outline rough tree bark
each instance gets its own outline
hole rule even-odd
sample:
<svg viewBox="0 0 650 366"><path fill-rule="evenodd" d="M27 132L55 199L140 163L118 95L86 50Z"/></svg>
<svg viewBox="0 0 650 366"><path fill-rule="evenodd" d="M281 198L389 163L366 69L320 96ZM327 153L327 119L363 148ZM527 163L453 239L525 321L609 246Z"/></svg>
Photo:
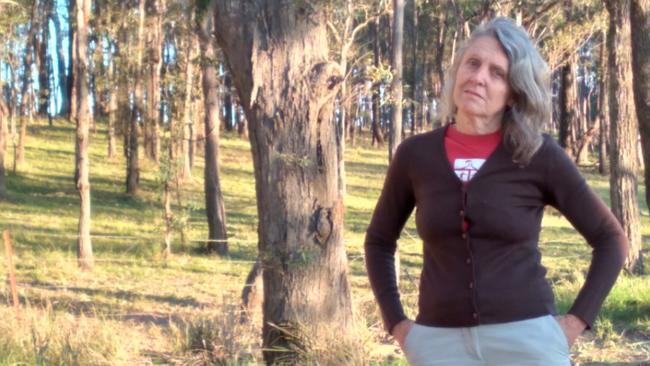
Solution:
<svg viewBox="0 0 650 366"><path fill-rule="evenodd" d="M90 111L88 87L88 68L87 55L89 18L91 13L91 0L76 0L76 53L74 71L76 75L74 79L77 84L75 89L77 93L76 134L75 163L75 180L80 199L80 212L78 228L77 251L78 265L83 269L91 269L94 263L90 233L91 217L91 202L89 176L89 133Z"/></svg>
<svg viewBox="0 0 650 366"><path fill-rule="evenodd" d="M393 101L392 116L390 127L388 158L390 162L394 153L402 140L402 124L403 108L402 104L403 94L402 82L403 76L403 57L404 15L404 0L393 0L392 49L392 66L393 78L391 86L391 93Z"/></svg>
<svg viewBox="0 0 650 366"><path fill-rule="evenodd" d="M636 110L641 138L641 143L645 168L644 173L646 192L646 205L650 207L650 96L650 0L632 0L630 9L631 13L631 24L633 83Z"/></svg>
<svg viewBox="0 0 650 366"><path fill-rule="evenodd" d="M220 109L218 91L218 79L216 67L216 57L213 36L213 18L212 9L201 17L200 25L197 30L199 41L201 57L202 86L204 99L204 125L205 145L204 188L206 211L209 231L207 247L208 251L215 251L221 255L227 254L228 250L225 207L220 183L219 168L218 164L219 158Z"/></svg>
<svg viewBox="0 0 650 366"><path fill-rule="evenodd" d="M630 249L625 266L626 270L632 273L642 273L643 267L641 252L641 240L639 211L637 197L637 178L638 162L637 140L638 132L637 121L634 111L634 102L632 92L632 81L630 35L630 0L607 0L606 5L610 16L607 39L608 43L608 69L610 86L609 95L610 130L610 164L611 168L610 181L610 190L612 210L624 228L630 243Z"/></svg>
<svg viewBox="0 0 650 366"><path fill-rule="evenodd" d="M340 339L349 334L352 326L351 300L343 238L343 198L340 194L337 157L339 146L332 110L342 77L336 64L328 61L326 24L324 11L319 7L314 8L306 2L279 0L230 1L220 0L216 4L215 34L224 54L248 120L255 172L259 223L258 231L260 256L263 269L264 297L264 319L263 334L264 356L267 363L281 362L300 363L299 350L309 346L301 336L301 329L318 338L334 326ZM277 352L278 347L286 348L288 352Z"/></svg>

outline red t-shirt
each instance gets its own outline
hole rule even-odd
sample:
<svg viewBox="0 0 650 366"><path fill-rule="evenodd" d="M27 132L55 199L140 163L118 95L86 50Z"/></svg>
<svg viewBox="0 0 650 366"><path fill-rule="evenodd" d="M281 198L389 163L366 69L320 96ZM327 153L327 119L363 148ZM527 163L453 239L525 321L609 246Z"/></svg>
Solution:
<svg viewBox="0 0 650 366"><path fill-rule="evenodd" d="M448 160L457 177L466 185L478 171L487 159L494 151L502 140L502 131L501 129L493 133L482 135L470 135L462 133L457 130L455 125L451 125L447 130L444 141ZM462 222L462 227L463 231L469 230L469 222L465 218Z"/></svg>
<svg viewBox="0 0 650 366"><path fill-rule="evenodd" d="M446 153L451 166L460 180L467 184L478 171L486 160L498 146L502 138L502 129L493 133L482 135L470 135L462 133L457 130L454 124L447 129L446 135L444 140Z"/></svg>

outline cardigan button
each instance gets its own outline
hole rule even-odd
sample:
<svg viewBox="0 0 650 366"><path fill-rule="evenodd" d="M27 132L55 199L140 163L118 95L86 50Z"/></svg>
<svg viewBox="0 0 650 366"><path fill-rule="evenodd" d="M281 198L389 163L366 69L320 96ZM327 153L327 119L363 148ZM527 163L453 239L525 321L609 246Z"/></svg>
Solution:
<svg viewBox="0 0 650 366"><path fill-rule="evenodd" d="M467 233L463 232L461 236L464 240L465 239L467 238Z"/></svg>
<svg viewBox="0 0 650 366"><path fill-rule="evenodd" d="M465 215L465 211L464 210L460 210L460 215L461 217Z"/></svg>
<svg viewBox="0 0 650 366"><path fill-rule="evenodd" d="M471 264L471 258L468 257L466 260L467 265L468 264Z"/></svg>
<svg viewBox="0 0 650 366"><path fill-rule="evenodd" d="M473 282L469 282L469 288L472 289L474 287Z"/></svg>
<svg viewBox="0 0 650 366"><path fill-rule="evenodd" d="M473 318L476 319L478 318L478 315L475 311L472 315Z"/></svg>

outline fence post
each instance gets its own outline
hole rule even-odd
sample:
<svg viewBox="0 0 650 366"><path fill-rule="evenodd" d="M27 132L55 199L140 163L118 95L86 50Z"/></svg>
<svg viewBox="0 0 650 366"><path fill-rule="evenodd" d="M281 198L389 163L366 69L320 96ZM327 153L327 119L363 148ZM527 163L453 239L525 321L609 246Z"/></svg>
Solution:
<svg viewBox="0 0 650 366"><path fill-rule="evenodd" d="M4 230L3 235L5 246L6 259L10 283L10 287L12 295L12 300L14 308L16 312L16 317L20 320L20 315L19 300L17 290L17 286L15 272L15 267L13 261L13 252L11 239L10 234L8 230Z"/></svg>

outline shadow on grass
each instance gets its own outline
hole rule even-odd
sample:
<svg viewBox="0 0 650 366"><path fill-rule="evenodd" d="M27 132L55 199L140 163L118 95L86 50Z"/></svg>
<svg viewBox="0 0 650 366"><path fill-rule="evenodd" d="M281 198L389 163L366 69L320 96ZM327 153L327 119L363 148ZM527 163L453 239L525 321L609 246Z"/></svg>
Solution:
<svg viewBox="0 0 650 366"><path fill-rule="evenodd" d="M382 177L386 174L387 164L381 164L371 163L356 161L346 161L346 171L355 175L377 175L378 177Z"/></svg>
<svg viewBox="0 0 650 366"><path fill-rule="evenodd" d="M123 314L116 313L116 306L112 304L95 300L89 301L85 301L63 296L28 296L20 295L19 300L23 308L27 304L41 308L49 308L78 316L82 315L89 318L113 319L120 321L130 321L143 324L152 324L160 326L167 326L172 322L181 320L180 316L172 313L150 312L130 312ZM0 294L0 301L9 303L10 300L4 294Z"/></svg>

